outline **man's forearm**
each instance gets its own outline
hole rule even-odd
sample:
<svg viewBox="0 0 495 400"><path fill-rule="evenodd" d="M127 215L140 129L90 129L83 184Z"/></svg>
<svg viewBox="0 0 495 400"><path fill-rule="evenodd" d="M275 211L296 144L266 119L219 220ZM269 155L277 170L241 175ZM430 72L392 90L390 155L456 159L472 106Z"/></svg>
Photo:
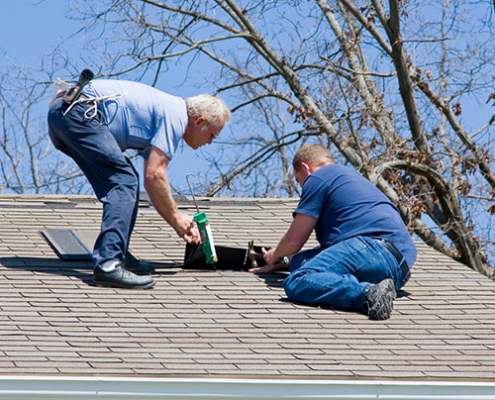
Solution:
<svg viewBox="0 0 495 400"><path fill-rule="evenodd" d="M145 180L145 188L153 205L161 217L170 225L175 228L176 228L179 211L171 192L171 190L166 176L159 176L157 177L149 178Z"/></svg>
<svg viewBox="0 0 495 400"><path fill-rule="evenodd" d="M301 249L302 245L298 242L293 242L285 235L284 235L274 250L273 254L273 258L277 260L281 260L284 256L290 256L296 253Z"/></svg>
<svg viewBox="0 0 495 400"><path fill-rule="evenodd" d="M264 260L271 265L278 263L283 257L292 255L298 252L304 245L307 241L316 224L317 219L306 215L297 214L291 224L287 232L283 236L275 248L267 252Z"/></svg>
<svg viewBox="0 0 495 400"><path fill-rule="evenodd" d="M180 212L172 195L167 176L167 167L170 160L164 153L152 146L148 160L145 161L145 188L153 205L161 217L175 230L179 237L183 238L188 243L200 243L200 236L198 231L195 227L193 217L185 213Z"/></svg>

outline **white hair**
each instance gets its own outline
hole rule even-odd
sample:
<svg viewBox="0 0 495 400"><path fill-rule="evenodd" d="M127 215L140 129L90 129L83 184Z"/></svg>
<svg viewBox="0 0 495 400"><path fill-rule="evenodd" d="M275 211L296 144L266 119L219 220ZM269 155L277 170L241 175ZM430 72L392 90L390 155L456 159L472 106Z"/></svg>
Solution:
<svg viewBox="0 0 495 400"><path fill-rule="evenodd" d="M205 119L208 126L218 126L222 123L227 124L230 120L231 113L224 101L217 97L207 94L202 94L191 97L185 99L189 117L195 118L201 116Z"/></svg>

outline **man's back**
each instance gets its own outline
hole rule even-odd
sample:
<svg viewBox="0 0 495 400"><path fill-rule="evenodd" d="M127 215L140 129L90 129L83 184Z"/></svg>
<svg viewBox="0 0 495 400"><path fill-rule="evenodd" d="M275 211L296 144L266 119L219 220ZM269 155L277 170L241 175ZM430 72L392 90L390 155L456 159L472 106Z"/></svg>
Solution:
<svg viewBox="0 0 495 400"><path fill-rule="evenodd" d="M105 116L111 133L115 136L122 150L133 148L142 150L150 145L157 147L171 159L186 128L188 120L185 100L179 97L168 94L150 86L138 82L98 79L90 82L85 88L83 94L88 97L100 97L109 96L110 100L104 100L99 103L99 108Z"/></svg>
<svg viewBox="0 0 495 400"><path fill-rule="evenodd" d="M404 256L409 265L413 264L416 258L416 249L396 207L391 201L370 182L354 170L346 166L335 164L330 164L320 168L307 177L304 183L300 203L294 212L309 215L318 219L315 230L318 240L323 247L327 247L346 239L358 236L364 236L382 238L392 243Z"/></svg>

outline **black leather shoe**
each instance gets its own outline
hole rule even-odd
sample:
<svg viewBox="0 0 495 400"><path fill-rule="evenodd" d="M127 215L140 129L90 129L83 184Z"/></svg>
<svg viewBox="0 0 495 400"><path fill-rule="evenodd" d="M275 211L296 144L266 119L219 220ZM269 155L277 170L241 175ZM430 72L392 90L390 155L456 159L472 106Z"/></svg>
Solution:
<svg viewBox="0 0 495 400"><path fill-rule="evenodd" d="M125 269L120 261L115 269L109 272L103 271L99 265L95 267L93 277L93 284L96 286L111 287L131 289L149 289L153 287L155 283L151 276L139 276Z"/></svg>
<svg viewBox="0 0 495 400"><path fill-rule="evenodd" d="M124 268L138 275L152 275L155 271L154 265L150 262L141 260L139 260L131 254L132 253L127 252L125 257L124 264Z"/></svg>

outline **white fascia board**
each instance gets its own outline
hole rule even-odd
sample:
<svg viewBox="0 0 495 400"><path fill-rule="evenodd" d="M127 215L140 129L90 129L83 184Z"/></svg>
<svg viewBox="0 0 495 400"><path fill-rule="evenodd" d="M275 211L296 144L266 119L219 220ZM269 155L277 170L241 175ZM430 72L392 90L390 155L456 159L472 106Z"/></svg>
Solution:
<svg viewBox="0 0 495 400"><path fill-rule="evenodd" d="M276 399L299 400L333 399L346 400L382 399L433 400L495 400L495 382L465 381L456 382L452 381L346 380L290 379L251 379L165 378L113 377L1 376L0 381L0 399L25 400L46 400L133 399L222 400L272 400Z"/></svg>

